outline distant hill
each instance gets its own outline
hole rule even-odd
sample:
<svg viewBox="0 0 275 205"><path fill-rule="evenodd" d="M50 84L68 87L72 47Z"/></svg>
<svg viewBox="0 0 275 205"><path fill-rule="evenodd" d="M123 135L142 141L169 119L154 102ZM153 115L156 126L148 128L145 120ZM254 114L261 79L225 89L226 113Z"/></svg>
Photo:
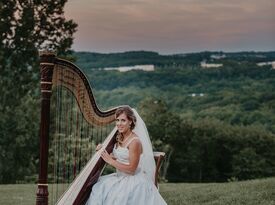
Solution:
<svg viewBox="0 0 275 205"><path fill-rule="evenodd" d="M275 86L275 70L271 69L271 65L259 66L255 63L262 62L275 61L275 51L269 52L238 52L234 53L216 52L206 52L182 54L170 55L161 55L155 52L139 51L121 53L105 54L83 52L75 52L77 59L76 63L80 68L84 70L90 81L96 96L97 101L101 108L106 109L118 105L126 103L134 107L138 106L142 100L150 96L165 101L170 109L176 112L186 119L212 118L217 119L230 124L247 125L256 124L261 125L270 131L275 132L275 123L274 110L275 96L274 92ZM98 70L98 68L135 65L141 65L144 64L154 64L156 69L152 72L140 71L131 71L126 72ZM199 64L203 61L214 63L221 63L223 67L205 69Z"/></svg>
<svg viewBox="0 0 275 205"><path fill-rule="evenodd" d="M146 51L128 51L130 52L102 54L104 53L82 52L75 52L74 55L77 59L76 64L83 69L94 69L108 67L130 66L135 65L139 65L152 64L156 66L194 66L199 65L201 61L221 62L226 61L241 61L258 62L275 61L275 51L265 52L211 52L207 51L195 53L176 54L170 55L161 55L156 52Z"/></svg>

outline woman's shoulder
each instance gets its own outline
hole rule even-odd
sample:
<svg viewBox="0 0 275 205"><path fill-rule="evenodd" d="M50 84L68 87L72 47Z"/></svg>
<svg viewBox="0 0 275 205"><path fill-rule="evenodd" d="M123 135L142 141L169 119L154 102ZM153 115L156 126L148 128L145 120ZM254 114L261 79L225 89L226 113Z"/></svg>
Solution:
<svg viewBox="0 0 275 205"><path fill-rule="evenodd" d="M133 132L133 136L132 141L137 143L141 143L139 136Z"/></svg>
<svg viewBox="0 0 275 205"><path fill-rule="evenodd" d="M132 137L128 142L126 147L135 146L140 146L141 144L141 142L138 136L134 133L133 133Z"/></svg>

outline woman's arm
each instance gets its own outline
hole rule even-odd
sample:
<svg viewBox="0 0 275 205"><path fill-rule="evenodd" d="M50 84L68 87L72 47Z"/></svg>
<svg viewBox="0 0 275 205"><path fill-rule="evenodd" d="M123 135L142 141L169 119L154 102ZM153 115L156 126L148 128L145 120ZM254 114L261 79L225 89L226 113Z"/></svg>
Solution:
<svg viewBox="0 0 275 205"><path fill-rule="evenodd" d="M118 169L119 170L129 174L134 174L138 165L142 148L141 143L139 140L134 140L129 146L129 164L124 164L117 161L112 158L110 154L105 150L102 152L101 156L105 162Z"/></svg>

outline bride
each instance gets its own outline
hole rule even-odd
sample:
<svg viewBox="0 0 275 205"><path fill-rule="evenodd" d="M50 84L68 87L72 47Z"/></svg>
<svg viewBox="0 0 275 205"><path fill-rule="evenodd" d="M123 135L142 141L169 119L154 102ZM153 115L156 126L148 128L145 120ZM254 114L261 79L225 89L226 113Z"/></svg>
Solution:
<svg viewBox="0 0 275 205"><path fill-rule="evenodd" d="M86 205L167 205L159 193L154 183L155 163L150 139L145 125L143 121L136 111L128 106L122 106L116 112L116 126L118 131L117 142L113 149L113 151L110 155L100 144L97 148L101 152L101 156L106 163L116 168L116 173L111 174L100 177L97 183L93 187L89 198Z"/></svg>

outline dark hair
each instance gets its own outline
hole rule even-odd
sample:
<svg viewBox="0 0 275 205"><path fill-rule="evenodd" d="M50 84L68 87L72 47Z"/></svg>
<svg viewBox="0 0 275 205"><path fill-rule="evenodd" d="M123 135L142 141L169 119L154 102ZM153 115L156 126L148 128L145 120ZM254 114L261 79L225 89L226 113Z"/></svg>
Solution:
<svg viewBox="0 0 275 205"><path fill-rule="evenodd" d="M133 130L135 126L136 122L136 117L130 106L122 106L124 107L120 107L116 110L115 117L116 118L120 115L124 113L126 116L128 120L132 121L131 126L130 124L130 129Z"/></svg>

